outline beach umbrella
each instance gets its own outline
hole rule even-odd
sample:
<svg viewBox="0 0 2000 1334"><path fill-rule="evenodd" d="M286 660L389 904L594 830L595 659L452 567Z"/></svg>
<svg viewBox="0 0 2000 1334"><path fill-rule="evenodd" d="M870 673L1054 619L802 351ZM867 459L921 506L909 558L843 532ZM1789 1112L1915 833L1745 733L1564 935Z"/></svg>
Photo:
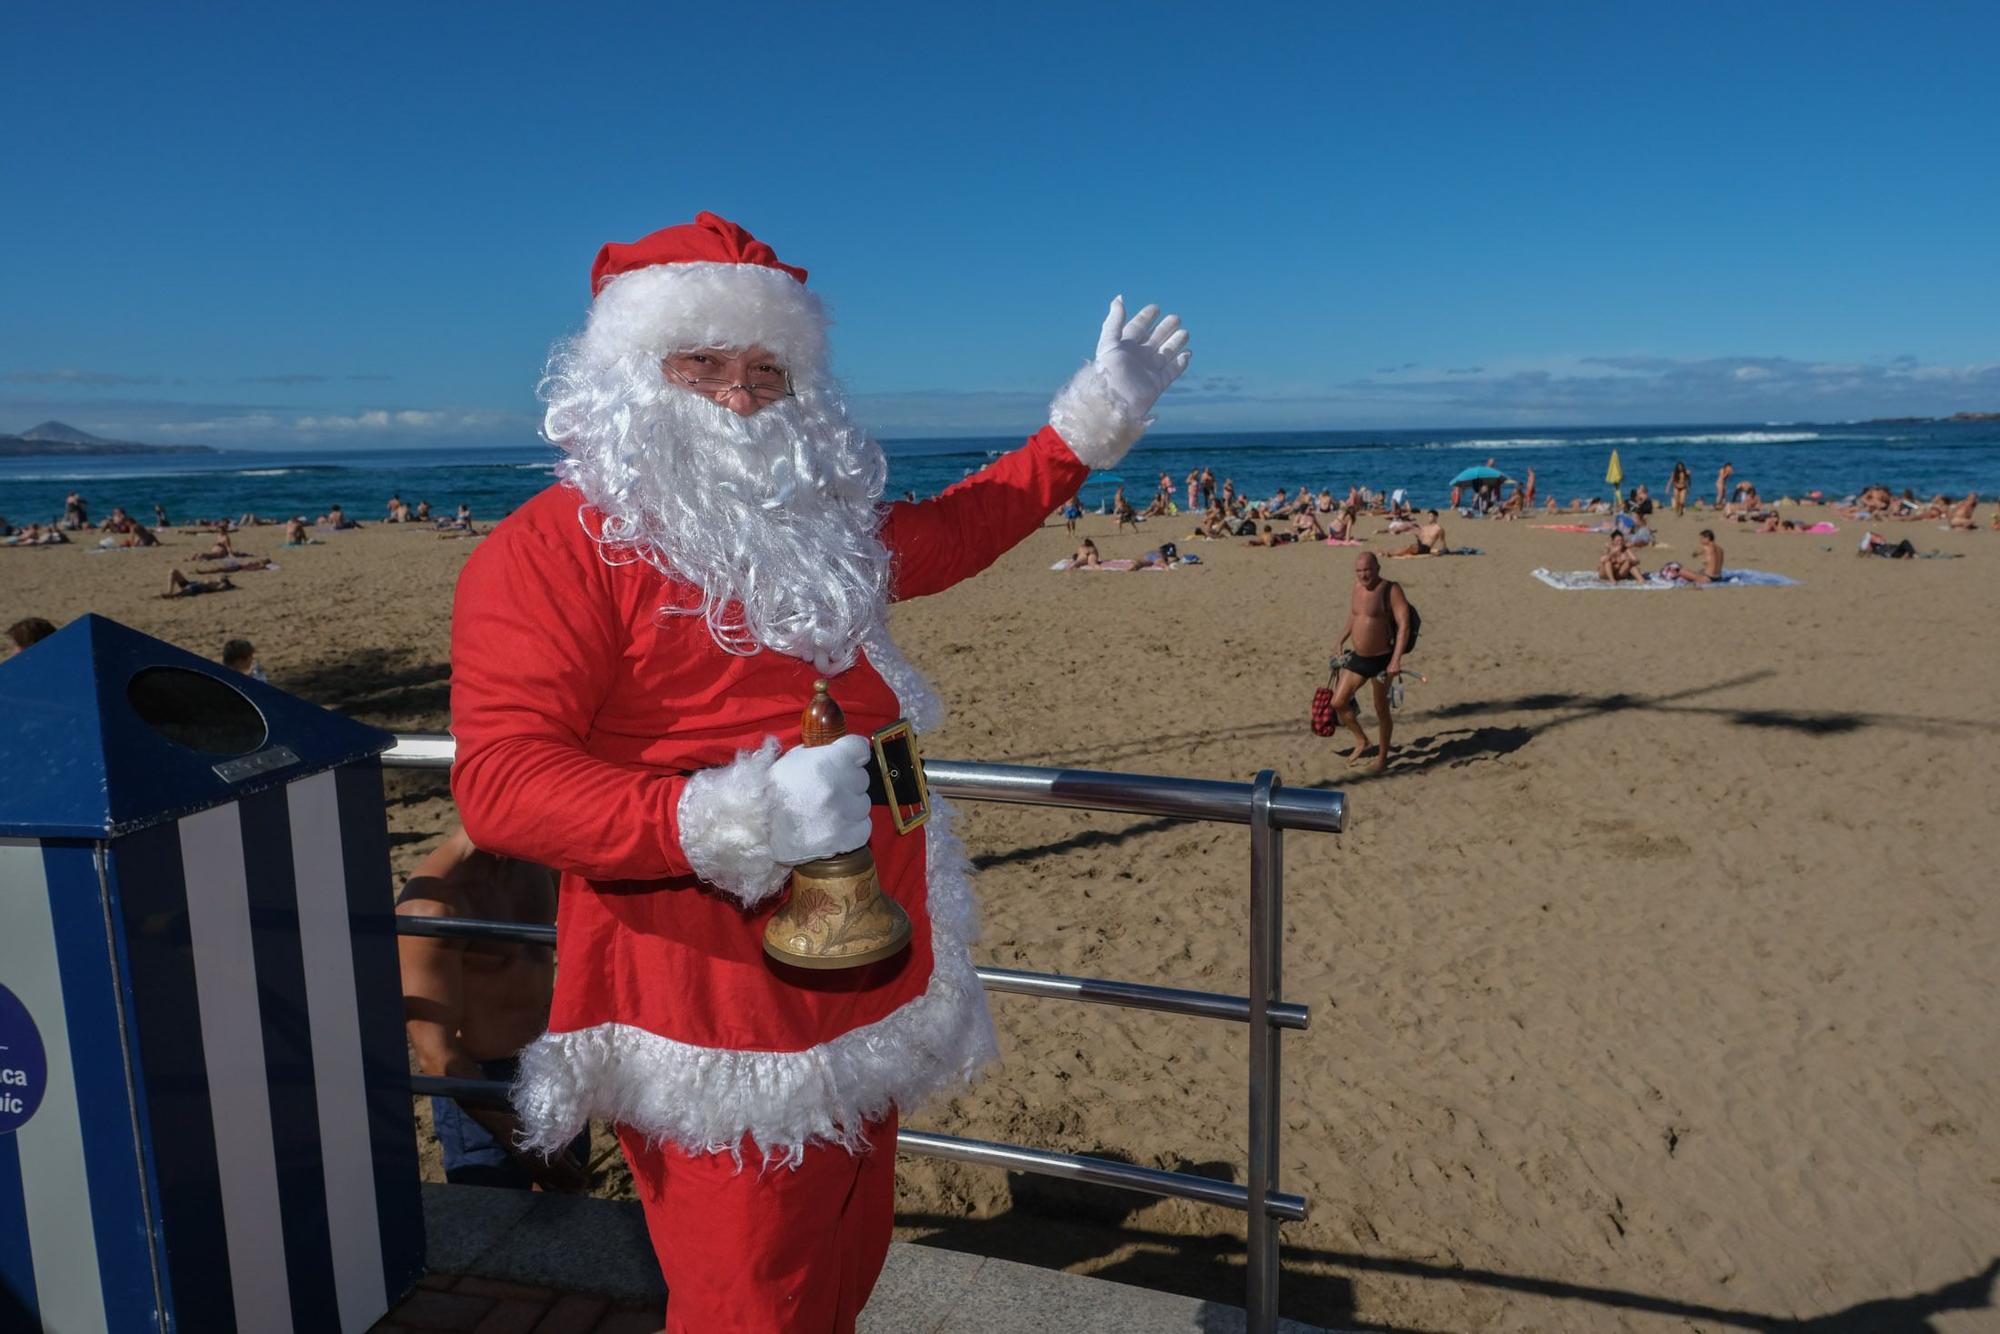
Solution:
<svg viewBox="0 0 2000 1334"><path fill-rule="evenodd" d="M1480 483L1499 483L1507 480L1503 473L1491 467L1481 465L1467 468L1451 480L1450 485L1459 486Z"/></svg>
<svg viewBox="0 0 2000 1334"><path fill-rule="evenodd" d="M1611 454L1605 480L1613 486L1617 505L1622 508L1623 501L1621 485L1623 478L1623 473L1617 450L1614 448Z"/></svg>

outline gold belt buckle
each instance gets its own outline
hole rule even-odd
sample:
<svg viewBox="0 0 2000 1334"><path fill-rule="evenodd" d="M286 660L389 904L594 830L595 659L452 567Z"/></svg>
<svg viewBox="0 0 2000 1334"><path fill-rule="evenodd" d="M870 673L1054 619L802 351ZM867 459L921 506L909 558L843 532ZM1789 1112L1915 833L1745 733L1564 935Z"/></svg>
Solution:
<svg viewBox="0 0 2000 1334"><path fill-rule="evenodd" d="M899 835L906 834L926 823L930 813L927 786L913 728L907 719L900 720L874 733L871 740L878 776L882 785L881 800L889 809Z"/></svg>

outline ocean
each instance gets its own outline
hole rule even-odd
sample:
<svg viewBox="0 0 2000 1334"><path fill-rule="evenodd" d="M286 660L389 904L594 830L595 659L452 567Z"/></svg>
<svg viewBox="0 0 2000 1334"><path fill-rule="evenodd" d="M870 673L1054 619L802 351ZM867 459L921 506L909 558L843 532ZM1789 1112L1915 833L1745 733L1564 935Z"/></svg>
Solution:
<svg viewBox="0 0 2000 1334"><path fill-rule="evenodd" d="M1378 490L1407 489L1417 506L1444 506L1453 474L1489 459L1512 478L1536 470L1538 498L1609 495L1604 475L1611 450L1619 451L1627 490L1642 481L1662 498L1675 460L1685 460L1694 475L1693 496L1712 498L1717 469L1728 461L1768 499L1820 490L1830 498L1845 497L1876 481L1920 496L2000 493L2000 422L1875 424L1723 424L1699 426L1182 434L1150 436L1113 472L1095 474L1082 495L1094 509L1120 485L1143 508L1164 471L1183 504L1187 471L1206 465L1254 499L1303 485L1344 495L1354 483ZM175 524L220 515L317 516L338 502L352 518L378 519L392 493L447 515L463 502L484 522L501 516L553 481L554 449L540 443L479 449L416 448L327 451L246 451L199 455L0 459L0 515L17 524L60 517L67 493L81 491L95 520L119 504L146 523L160 504ZM933 495L1020 442L1014 438L887 441L891 495Z"/></svg>

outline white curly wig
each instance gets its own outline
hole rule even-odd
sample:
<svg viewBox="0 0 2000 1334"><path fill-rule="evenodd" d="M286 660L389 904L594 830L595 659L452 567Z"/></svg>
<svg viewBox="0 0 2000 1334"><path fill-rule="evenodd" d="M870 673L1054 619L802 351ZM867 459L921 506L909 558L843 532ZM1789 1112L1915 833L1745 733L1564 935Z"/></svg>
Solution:
<svg viewBox="0 0 2000 1334"><path fill-rule="evenodd" d="M537 392L545 403L544 436L567 454L557 473L584 498L580 516L612 562L645 561L673 580L662 615L702 615L717 645L736 655L771 649L836 673L853 664L863 640L883 623L890 561L878 535L887 468L880 446L849 420L843 395L829 368L824 305L801 282L776 269L754 264L678 263L656 265L615 276L603 286L583 332L555 346ZM673 351L761 346L787 365L795 393L745 417L665 379L660 361Z"/></svg>

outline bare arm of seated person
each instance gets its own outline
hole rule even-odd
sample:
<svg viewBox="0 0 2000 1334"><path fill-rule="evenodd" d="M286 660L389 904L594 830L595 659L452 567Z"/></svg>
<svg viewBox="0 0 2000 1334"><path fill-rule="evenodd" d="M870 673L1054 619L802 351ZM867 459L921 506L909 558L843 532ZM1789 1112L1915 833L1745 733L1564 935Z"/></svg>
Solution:
<svg viewBox="0 0 2000 1334"><path fill-rule="evenodd" d="M552 951L542 946L404 936L398 941L407 1031L421 1071L427 1074L476 1079L485 1078L481 1062L513 1056L545 1028L554 972ZM552 921L556 879L546 868L478 851L459 828L416 869L398 900L397 914L418 917L464 917L509 921ZM581 1191L589 1185L586 1171L564 1153L545 1161L538 1153L520 1152L516 1157L544 1190ZM512 1154L519 1130L518 1120L508 1109L461 1104L462 1108Z"/></svg>

